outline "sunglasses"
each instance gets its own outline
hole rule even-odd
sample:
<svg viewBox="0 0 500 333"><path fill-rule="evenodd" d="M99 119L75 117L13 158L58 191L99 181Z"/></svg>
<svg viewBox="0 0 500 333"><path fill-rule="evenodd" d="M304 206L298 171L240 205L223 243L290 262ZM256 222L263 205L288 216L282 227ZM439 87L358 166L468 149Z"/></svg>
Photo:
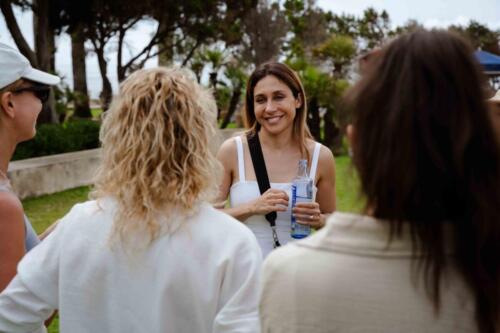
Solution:
<svg viewBox="0 0 500 333"><path fill-rule="evenodd" d="M48 100L50 93L50 87L41 85L34 85L36 86L31 86L18 89L11 91L14 93L18 94L24 92L31 92L43 103L44 103Z"/></svg>

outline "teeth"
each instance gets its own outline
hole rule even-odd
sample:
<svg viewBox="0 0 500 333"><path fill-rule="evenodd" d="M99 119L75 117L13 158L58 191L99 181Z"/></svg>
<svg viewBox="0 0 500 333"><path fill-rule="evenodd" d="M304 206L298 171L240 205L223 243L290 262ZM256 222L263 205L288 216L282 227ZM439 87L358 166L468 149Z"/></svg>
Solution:
<svg viewBox="0 0 500 333"><path fill-rule="evenodd" d="M279 122L279 121L281 118L281 116L274 116L276 117L271 117L266 119L267 121L268 122L272 124Z"/></svg>

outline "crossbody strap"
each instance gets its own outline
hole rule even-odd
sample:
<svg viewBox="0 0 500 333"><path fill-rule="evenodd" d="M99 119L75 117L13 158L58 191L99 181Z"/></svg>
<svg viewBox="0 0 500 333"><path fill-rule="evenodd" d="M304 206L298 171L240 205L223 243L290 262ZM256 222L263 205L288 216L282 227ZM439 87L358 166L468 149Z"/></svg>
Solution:
<svg viewBox="0 0 500 333"><path fill-rule="evenodd" d="M270 188L270 184L266 167L259 138L258 133L253 134L247 133L247 139L251 158L260 192L262 194ZM281 246L276 232L276 228L275 221L277 217L277 213L273 211L265 215L266 220L268 221L271 227L273 235L274 245L275 248Z"/></svg>

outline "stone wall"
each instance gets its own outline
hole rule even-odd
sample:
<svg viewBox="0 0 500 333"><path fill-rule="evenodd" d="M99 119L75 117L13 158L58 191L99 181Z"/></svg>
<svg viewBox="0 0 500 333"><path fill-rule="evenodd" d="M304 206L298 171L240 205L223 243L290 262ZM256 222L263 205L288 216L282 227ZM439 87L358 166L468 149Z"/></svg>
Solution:
<svg viewBox="0 0 500 333"><path fill-rule="evenodd" d="M91 184L93 176L100 159L101 149L93 149L84 151L61 154L16 161L9 163L8 175L14 190L21 199L59 192L64 190ZM222 142L243 129L226 129L220 131L216 139L211 142L213 151L216 151Z"/></svg>

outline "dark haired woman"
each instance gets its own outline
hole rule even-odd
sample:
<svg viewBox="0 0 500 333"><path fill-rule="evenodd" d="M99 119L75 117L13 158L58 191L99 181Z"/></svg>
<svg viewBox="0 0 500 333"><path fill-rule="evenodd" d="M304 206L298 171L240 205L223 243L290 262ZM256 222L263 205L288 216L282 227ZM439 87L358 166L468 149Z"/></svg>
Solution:
<svg viewBox="0 0 500 333"><path fill-rule="evenodd" d="M361 188L367 203L365 215L334 213L324 228L313 236L274 252L265 262L260 308L262 332L441 332L500 332L500 158L483 93L483 77L470 47L458 36L442 31L419 31L398 38L382 50L375 61L352 91L349 100L353 118L350 134L354 165L359 174Z"/></svg>
<svg viewBox="0 0 500 333"><path fill-rule="evenodd" d="M224 201L230 196L230 208L225 208L223 203L218 207L246 224L255 233L265 257L273 249L274 243L272 230L269 223L264 216L272 211L277 212L276 231L279 242L283 245L291 240L290 232L291 207L290 192L292 179L297 175L298 163L300 159L308 159L309 176L314 179L316 194L314 202L298 204L293 212L298 222L316 228L321 228L324 224L326 214L333 213L336 204L335 189L335 174L334 159L330 150L313 140L306 123L307 108L304 89L296 73L287 66L280 63L268 63L257 68L250 77L247 86L245 105L245 116L249 129L246 134L257 135L260 141L271 188L261 195L257 182L245 134L229 139L220 147L218 157L224 166L224 175L220 190L219 200Z"/></svg>

